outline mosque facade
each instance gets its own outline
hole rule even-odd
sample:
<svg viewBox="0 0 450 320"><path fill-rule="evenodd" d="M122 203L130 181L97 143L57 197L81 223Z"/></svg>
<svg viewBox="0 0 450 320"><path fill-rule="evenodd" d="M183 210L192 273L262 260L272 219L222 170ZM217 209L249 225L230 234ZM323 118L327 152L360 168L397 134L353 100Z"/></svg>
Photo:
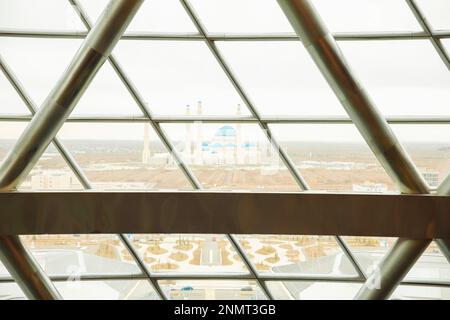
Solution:
<svg viewBox="0 0 450 320"><path fill-rule="evenodd" d="M242 138L242 126L239 122L234 125L224 125L217 129L215 133L210 137L205 137L203 132L204 126L201 122L191 122L186 124L184 141L184 145L180 154L184 162L191 165L225 165L229 164L238 165L244 165L261 164L264 158L262 150L267 151L267 146L262 146L261 143ZM172 161L170 157L165 157L161 154L151 154L148 132L148 124L146 124L144 134L144 141L142 155L142 162L145 164L152 164ZM200 118L203 114L202 102L198 102L196 110L196 113ZM186 116L192 115L191 108L188 104L185 111ZM236 116L241 116L241 108L239 104L236 109Z"/></svg>

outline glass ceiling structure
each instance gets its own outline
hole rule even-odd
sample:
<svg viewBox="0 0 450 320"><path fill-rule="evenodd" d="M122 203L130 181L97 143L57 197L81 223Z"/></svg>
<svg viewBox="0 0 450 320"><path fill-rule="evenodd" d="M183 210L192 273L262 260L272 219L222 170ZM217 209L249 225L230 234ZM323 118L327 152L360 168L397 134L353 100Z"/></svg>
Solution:
<svg viewBox="0 0 450 320"><path fill-rule="evenodd" d="M370 96L369 112L358 114L345 96L345 80L333 86L332 70L328 79L318 61L326 63L307 26L295 25L295 15L288 16L280 0L145 0L116 44L112 48L79 99L33 165L13 188L0 187L2 191L36 192L47 191L171 191L296 192L393 194L398 193L435 193L448 196L450 161L450 2L443 0L316 0L296 2L311 3L331 34L330 49L336 43L349 70L349 80L355 79L366 91L355 93ZM396 242L396 238L351 236L284 235L274 234L117 234L21 235L21 241L63 299L352 299L380 269L379 264ZM79 55L107 6L108 0L0 0L0 161L5 174L10 156L34 121L34 115L52 103L48 98L75 57ZM450 265L442 242L425 243L424 252L388 298L396 299L450 299ZM27 298L6 267L0 263L0 299L20 299ZM380 128L386 128L385 140L372 137L371 129L364 130L370 115L380 115ZM397 159L389 158L380 145L391 138L402 146ZM398 157L411 165L399 174ZM311 38L311 47L299 39L299 33Z"/></svg>

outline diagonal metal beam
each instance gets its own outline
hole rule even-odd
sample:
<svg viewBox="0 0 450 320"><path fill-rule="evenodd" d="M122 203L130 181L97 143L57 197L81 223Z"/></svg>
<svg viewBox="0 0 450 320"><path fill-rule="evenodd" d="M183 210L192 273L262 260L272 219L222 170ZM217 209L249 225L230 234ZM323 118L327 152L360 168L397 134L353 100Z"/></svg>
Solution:
<svg viewBox="0 0 450 320"><path fill-rule="evenodd" d="M145 101L135 86L128 77L113 54L110 54L108 59L116 73L119 77L139 107L157 135L165 147L170 153L181 170L194 189L202 189L201 184L196 177L185 163L158 122L154 121L151 113ZM77 0L68 0L81 19L87 30L91 30L92 24L82 6L78 2Z"/></svg>
<svg viewBox="0 0 450 320"><path fill-rule="evenodd" d="M201 36L203 36L206 44L227 77L235 89L250 111L253 117L258 123L272 145L279 153L280 157L286 166L291 175L302 190L308 190L309 186L302 176L289 156L272 134L267 122L263 120L256 107L238 80L214 43L214 39L210 37L195 11L188 1L180 0L185 10L196 27ZM335 236L337 241L346 255L352 263L358 274L364 278L364 274L357 263L353 263L356 261L346 246L342 246L343 241L339 236ZM263 282L263 288L268 293L266 293L270 298L271 294ZM244 252L239 250L239 246L237 249L241 257L246 257ZM248 268L252 268L251 263Z"/></svg>
<svg viewBox="0 0 450 320"><path fill-rule="evenodd" d="M160 299L166 300L167 298L163 291L159 285L156 279L154 278L149 269L139 255L139 254L135 249L130 240L124 234L120 234L119 237L122 242L132 256L136 262L141 271L145 276L148 281L150 281L151 284Z"/></svg>
<svg viewBox="0 0 450 320"><path fill-rule="evenodd" d="M28 108L33 117L37 108L33 101L17 78L0 55L0 67L23 101ZM91 183L70 153L65 148L56 136L53 140L54 145L63 157L76 176L77 176L84 189L92 189ZM118 236L135 260L137 264L141 269L141 272L149 272L144 263L138 259L136 253L129 242L123 234L119 234ZM159 287L154 286L155 280L149 279L153 285L154 288L160 298L165 298Z"/></svg>
<svg viewBox="0 0 450 320"><path fill-rule="evenodd" d="M27 93L24 88L20 82L14 74L1 55L0 56L0 68L3 72L22 100L30 112L32 117L35 115L37 108L34 102L31 98ZM86 190L91 188L90 182L84 173L70 153L60 141L56 136L53 140L54 145L65 161L68 166L74 173L82 185Z"/></svg>
<svg viewBox="0 0 450 320"><path fill-rule="evenodd" d="M263 119L256 107L232 71L225 59L217 48L214 42L214 38L209 35L208 34L200 19L193 8L187 0L180 0L180 2L201 36L203 37L206 44L227 77L251 113L253 118L257 121L260 127L263 131L272 145L278 152L280 157L286 166L294 180L302 190L309 190L309 187L305 179L304 179L287 153L281 146L272 134L268 122ZM336 239L339 244L346 255L352 263L358 274L364 278L364 274L358 264L354 263L356 260L346 246L342 246L343 241L338 235ZM241 255L246 255L243 251Z"/></svg>
<svg viewBox="0 0 450 320"><path fill-rule="evenodd" d="M405 0L407 4L410 8L413 14L418 22L422 28L438 54L449 71L450 71L450 58L445 49L440 39L434 33L433 29L431 25L426 18L425 14L422 11L420 7L415 0Z"/></svg>
<svg viewBox="0 0 450 320"><path fill-rule="evenodd" d="M437 53L449 71L450 71L450 57L444 47L440 39L435 36L433 29L431 25L426 18L420 7L415 0L405 0L407 3L416 19L421 26L424 31L429 37L429 39ZM435 239L436 242L441 251L449 262L450 264L450 239ZM450 195L450 175L447 179L449 181L442 183L442 188L438 188L438 194L445 195Z"/></svg>
<svg viewBox="0 0 450 320"><path fill-rule="evenodd" d="M95 26L91 31L72 61L28 126L19 138L17 143L12 150L6 157L0 169L0 190L7 190L14 189L21 180L27 175L69 115L101 66L105 61L139 7L143 0L126 1L122 0L112 0Z"/></svg>
<svg viewBox="0 0 450 320"><path fill-rule="evenodd" d="M212 39L209 39L205 28L202 24L197 14L188 1L184 0L180 0L180 1L191 20L197 29L201 36L203 36L206 44L210 51L237 92L251 113L257 120L261 128L273 146L279 153L280 157L296 182L304 190L308 189L308 185L284 150L273 136L268 124L263 121L258 111L248 95L243 88L220 52Z"/></svg>
<svg viewBox="0 0 450 320"><path fill-rule="evenodd" d="M163 292L157 281L151 277L150 271L140 257L128 239L125 234L117 234L120 240L131 255L143 274L147 277L147 281L148 280L160 299L166 300L167 298ZM122 73L120 67L115 59L111 53L108 57L108 59L114 69L122 81L137 103L144 115L146 115L146 121L148 121L150 115L147 110L145 103L140 104L139 101L144 101L137 99L141 97L137 94L139 93L133 94L134 86L129 82L127 77ZM78 15L80 19L85 26L89 32L92 28L92 24L89 20L87 15L79 3L75 0L69 0L69 2ZM155 124L156 125L159 127L159 124Z"/></svg>
<svg viewBox="0 0 450 320"><path fill-rule="evenodd" d="M449 263L450 263L450 240L448 239L435 239L436 242L443 255L444 255ZM448 174L446 178L439 186L436 193L439 195L450 195L450 174Z"/></svg>
<svg viewBox="0 0 450 320"><path fill-rule="evenodd" d="M261 280L256 269L251 261L247 256L245 253L245 250L240 243L238 239L232 235L228 234L226 236L231 245L238 254L239 255L241 259L247 267L252 277L255 278L258 284L265 294L270 300L274 300L274 297L271 292L268 288L265 282Z"/></svg>
<svg viewBox="0 0 450 320"><path fill-rule="evenodd" d="M367 143L384 168L403 193L429 193L428 186L410 158L397 139L369 96L364 89L362 85L352 73L331 33L327 29L309 0L277 0L292 26L310 55ZM399 239L397 243L390 252L380 264L380 272L369 277L356 297L360 299L383 299L388 297L429 244L430 240ZM373 286L374 280L379 281L380 286Z"/></svg>
<svg viewBox="0 0 450 320"><path fill-rule="evenodd" d="M287 167L291 175L300 187L303 190L308 188L307 183L299 173L291 159L287 156L285 152L278 144L272 135L268 125L262 122L259 114L248 96L231 71L212 40L207 38L207 32L194 10L188 2L184 0L179 1L195 26L198 32L203 38L208 48L239 95L253 116L257 121L267 138L272 144L272 145L279 153L281 158ZM247 268L256 279L264 293L269 299L273 299L272 294L263 281L259 280L257 272L243 250L231 235L227 234L226 236L235 249L236 251L243 261Z"/></svg>
<svg viewBox="0 0 450 320"><path fill-rule="evenodd" d="M23 292L29 299L54 300L62 299L59 293L34 257L23 244L18 236L8 235L10 236L0 236L0 258L3 263Z"/></svg>
<svg viewBox="0 0 450 320"><path fill-rule="evenodd" d="M21 181L28 174L59 130L92 80L96 73L105 61L115 45L122 35L143 1L144 0L111 0L103 12L96 25L89 33L67 69L64 73L30 123L19 138L16 144L6 157L0 168L0 191L7 191L14 190ZM60 299L58 292L45 274L23 245L18 236L1 236L0 240L1 256L10 273L18 280L18 284L30 299Z"/></svg>
<svg viewBox="0 0 450 320"><path fill-rule="evenodd" d="M417 20L426 34L428 35L431 42L437 53L449 71L450 71L450 57L444 47L440 39L435 36L433 29L431 25L426 18L420 7L415 0L406 0L406 1ZM436 242L439 248L449 262L450 264L450 239L435 239ZM445 195L450 195L450 174L438 190L438 194Z"/></svg>

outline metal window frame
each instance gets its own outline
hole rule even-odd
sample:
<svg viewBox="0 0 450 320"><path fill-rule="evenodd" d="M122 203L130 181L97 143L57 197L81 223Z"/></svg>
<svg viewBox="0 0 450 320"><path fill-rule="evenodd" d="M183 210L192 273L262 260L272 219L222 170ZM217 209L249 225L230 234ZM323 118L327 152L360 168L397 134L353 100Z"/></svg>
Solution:
<svg viewBox="0 0 450 320"><path fill-rule="evenodd" d="M381 114L357 77L353 74L336 41L327 28L311 2L307 0L278 0L278 3L309 54L361 134L372 151L391 178L403 193L410 194L426 194L430 192L427 184ZM379 265L379 272L373 272L355 298L359 299L385 299L389 297L415 262L428 246L431 241L421 239L399 238L395 244L384 258Z"/></svg>
<svg viewBox="0 0 450 320"><path fill-rule="evenodd" d="M123 35L121 39L140 40L169 40L174 41L181 40L204 41L253 115L248 117L216 116L205 117L157 116L151 114L137 90L113 56L109 60L114 69L133 97L143 113L144 117L105 117L101 116L79 117L71 117L65 122L150 122L157 135L174 158L194 189L202 189L201 185L188 166L184 164L167 136L160 126L161 123L180 123L201 121L206 123L233 122L241 122L258 123L267 134L269 140L273 139L268 125L274 123L321 123L326 124L353 123L350 119L342 117L265 117L260 115L244 90L215 46L214 41L298 41L298 36L294 34L220 34L208 33L188 1L180 0L184 8L198 30L198 34L131 33ZM334 33L334 39L341 41L430 39L438 53L448 68L448 56L440 44L440 39L450 38L450 31L442 31L436 32L427 26L425 21L422 27L425 31L415 32L354 33ZM32 37L55 38L85 38L88 32L67 32L57 31L45 32L30 30L0 30L0 37ZM0 121L30 121L36 109L23 88L5 64L0 60L3 71L31 112L31 116L25 115L0 115ZM387 123L424 124L450 124L450 118L420 116L406 117L386 117ZM71 169L86 189L90 189L90 183L70 154L58 140L54 140L55 145ZM145 277L149 279L160 297L166 298L141 259L127 240L123 235L119 235L127 248L135 259ZM233 243L253 277L252 280L256 280L269 298L271 297L264 283L268 278L255 272L254 267L248 259L237 241ZM282 151L281 157L291 174L302 189L307 190L307 185L287 154ZM360 280L367 278L343 240L337 236L337 241L358 272ZM78 14L88 30L92 27L83 9L76 0L68 0ZM226 235L232 243L235 238L231 235ZM406 0L410 5L414 6L414 1ZM418 17L424 17L419 12ZM279 146L276 140L274 145Z"/></svg>

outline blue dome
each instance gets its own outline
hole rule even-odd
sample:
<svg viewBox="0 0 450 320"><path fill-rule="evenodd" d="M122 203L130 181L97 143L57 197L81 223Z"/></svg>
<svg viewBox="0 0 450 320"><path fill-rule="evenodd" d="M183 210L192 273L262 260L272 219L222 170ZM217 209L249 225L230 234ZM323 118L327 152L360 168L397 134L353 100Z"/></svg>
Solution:
<svg viewBox="0 0 450 320"><path fill-rule="evenodd" d="M215 136L226 137L231 137L236 135L235 129L232 127L228 125L222 127L216 132Z"/></svg>

